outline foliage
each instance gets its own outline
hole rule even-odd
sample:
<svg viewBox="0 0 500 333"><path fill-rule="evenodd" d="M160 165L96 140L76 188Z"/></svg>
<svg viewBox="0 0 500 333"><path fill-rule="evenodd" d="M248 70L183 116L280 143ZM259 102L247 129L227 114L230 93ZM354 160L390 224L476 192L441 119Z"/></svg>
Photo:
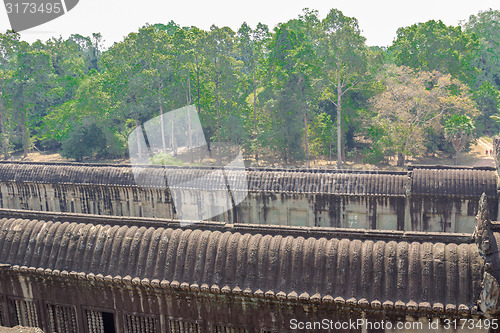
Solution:
<svg viewBox="0 0 500 333"><path fill-rule="evenodd" d="M336 152L336 129L335 124L330 115L324 112L319 114L314 118L311 128L311 136L312 150L315 155L320 156L328 156L331 160L332 153Z"/></svg>
<svg viewBox="0 0 500 333"><path fill-rule="evenodd" d="M444 74L449 74L467 83L473 81L476 71L472 64L472 60L475 56L479 46L479 42L476 34L463 32L461 27L446 26L442 21L437 21L431 20L427 22L415 24L411 26L397 29L397 37L390 49L395 59L397 64L424 71L438 71Z"/></svg>
<svg viewBox="0 0 500 333"><path fill-rule="evenodd" d="M85 157L90 157L97 153L101 153L105 147L105 138L102 129L97 124L94 119L86 119L82 124L72 129L67 138L62 143L62 148L61 155L68 158L72 158L80 162Z"/></svg>
<svg viewBox="0 0 500 333"><path fill-rule="evenodd" d="M468 21L462 23L466 32L475 33L479 38L479 50L471 64L476 67L479 71L474 81L474 88L480 87L486 81L497 89L500 89L500 60L499 56L500 52L500 11L491 9L489 10L480 12L476 15L471 15Z"/></svg>
<svg viewBox="0 0 500 333"><path fill-rule="evenodd" d="M155 165L177 166L183 166L184 162L181 160L175 157L170 154L164 153L158 153L151 157L151 163Z"/></svg>
<svg viewBox="0 0 500 333"><path fill-rule="evenodd" d="M490 121L491 117L499 114L500 110L500 91L498 90L492 85L488 81L484 81L477 91L475 91L474 95L474 99L476 102L480 111L480 113L476 120L476 124L480 133L486 133L490 135L496 135L500 130L500 124Z"/></svg>
<svg viewBox="0 0 500 333"><path fill-rule="evenodd" d="M322 59L324 66L322 69L324 74L322 81L324 82L322 97L329 100L335 107L337 111L336 121L337 125L337 166L342 167L342 142L343 137L342 126L343 116L342 111L344 95L349 91L358 87L363 80L367 70L367 49L364 43L366 39L361 36L361 32L356 19L345 16L338 10L332 9L327 16L322 22L322 33L320 38L321 44L320 44Z"/></svg>
<svg viewBox="0 0 500 333"><path fill-rule="evenodd" d="M388 65L380 80L386 85L386 90L372 99L372 105L377 114L374 120L374 125L380 129L385 148L398 153L398 164L403 165L405 155L415 156L420 154L424 149L424 143L426 129L432 128L435 132L441 130L441 122L444 116L460 113L469 114L473 117L476 113L476 109L466 86L454 79L449 75L444 75L438 72L426 72L416 71L404 66L397 67L393 65Z"/></svg>
<svg viewBox="0 0 500 333"><path fill-rule="evenodd" d="M127 135L136 127L161 114L191 104L195 105L209 143L229 141L243 148L245 157L252 156L256 164L264 155L271 156L271 163L290 164L305 160L307 165L312 157L332 159L333 154L337 154L337 167L341 167L345 158L353 158L360 150L365 161L376 164L398 153L400 165L406 156L418 156L427 152L454 151L445 136L445 120L456 114L469 116L476 124L475 135L498 133L500 124L489 120L499 114L498 65L499 36L498 11L490 10L472 16L460 26L448 26L439 21L430 21L400 28L396 39L391 47L367 47L357 20L333 8L322 19L316 10L305 9L298 17L279 24L272 30L260 22L254 28L244 22L236 32L227 27L212 26L207 31L194 27L182 27L174 22L147 24L105 50L99 33L86 36L75 34L66 39L58 38L27 44L14 32L0 33L0 125L2 152L7 159L10 149L23 149L25 155L31 149L62 148L65 155L74 158L113 156L127 156ZM98 136L99 142L86 141L83 135L90 132Z"/></svg>
<svg viewBox="0 0 500 333"><path fill-rule="evenodd" d="M474 127L472 119L466 115L454 114L446 120L445 126L444 130L446 139L452 143L454 148L456 152L456 164L458 165L459 152L463 150L467 142L471 138Z"/></svg>

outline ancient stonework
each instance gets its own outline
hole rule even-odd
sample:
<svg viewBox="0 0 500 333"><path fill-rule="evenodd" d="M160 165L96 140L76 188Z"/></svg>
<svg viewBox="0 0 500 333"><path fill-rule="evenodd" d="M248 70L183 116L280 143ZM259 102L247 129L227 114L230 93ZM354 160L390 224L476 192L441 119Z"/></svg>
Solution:
<svg viewBox="0 0 500 333"><path fill-rule="evenodd" d="M418 167L403 173L384 173L380 174L269 170L250 170L247 185L251 193L248 205L262 213L275 225L227 221L201 221L187 225L174 218L156 218L159 212L173 212L167 189L141 188L133 184L129 168L116 166L60 165L0 163L0 201L5 208L0 210L0 326L38 326L46 332L74 332L97 333L120 332L256 332L290 332L292 321L313 322L326 319L336 322L361 320L428 323L440 320L471 319L474 323L499 316L500 224L489 219L498 212L497 177L491 168ZM304 224L293 226L279 216L270 217L270 208L313 210L316 217L323 208L332 216L327 225L303 223L309 219L293 211L292 216ZM342 228L345 215L362 214L361 207L371 222L358 229ZM370 230L392 212L396 217L396 230ZM442 226L438 231L460 231L460 218L474 215L468 233L434 232L434 225ZM360 195L347 186L337 193L334 184L350 184L354 181L365 186L365 193ZM141 216L106 216L111 212L139 212ZM222 217L244 216L242 206ZM364 332L368 329L331 329L326 331ZM172 169L180 177L194 170Z"/></svg>
<svg viewBox="0 0 500 333"><path fill-rule="evenodd" d="M495 315L499 313L500 309L499 305L500 299L500 286L498 278L500 277L500 265L498 246L499 241L498 234L493 232L492 222L489 217L489 211L486 197L484 193L480 200L479 207L479 211L476 217L476 225L473 237L478 247L478 251L484 262L484 270L480 306L482 312L489 315Z"/></svg>
<svg viewBox="0 0 500 333"><path fill-rule="evenodd" d="M306 320L362 318L399 320L408 316L425 319L441 315L450 318L480 318L481 313L476 304L488 288L481 288L484 262L471 236L437 233L332 230L328 228L295 228L274 226L196 225L180 229L166 220L162 227L144 227L144 220L129 218L125 226L119 217L100 217L103 223L96 224L32 219L0 219L0 263L0 296L2 308L34 307L37 317L5 316L2 320L11 325L20 322L33 322L50 331L50 323L58 320L54 315L57 305L75 321L64 324L87 328L90 322L101 325L108 316L122 329L133 322L142 322L144 315L162 328L170 322L196 323L208 330L212 327L240 327L253 331L264 326L273 331L287 330L291 317ZM86 332L97 332L91 326Z"/></svg>
<svg viewBox="0 0 500 333"><path fill-rule="evenodd" d="M484 192L488 197L491 217L496 218L498 214L497 174L493 168L461 168L432 166L410 168L409 172L381 172L316 170L250 169L246 172L247 184L238 184L238 171L230 172L227 176L233 180L233 191L248 189L248 195L242 203L211 220L239 223L268 224L394 230L472 233L480 195ZM164 184L151 183L146 187L136 186L131 167L127 166L60 163L49 164L2 162L0 166L0 208L122 216L176 218L176 212L170 191ZM207 168L146 168L144 174L170 172L170 177L180 183L188 176L206 174ZM196 211L199 201L197 188L176 189L181 195L182 206ZM215 199L206 206L218 208L221 204ZM226 187L215 190L226 191Z"/></svg>

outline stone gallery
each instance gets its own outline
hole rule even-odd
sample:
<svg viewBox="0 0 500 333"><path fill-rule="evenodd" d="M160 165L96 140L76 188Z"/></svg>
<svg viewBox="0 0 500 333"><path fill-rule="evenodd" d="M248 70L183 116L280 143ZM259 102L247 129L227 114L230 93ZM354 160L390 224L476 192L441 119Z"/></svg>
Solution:
<svg viewBox="0 0 500 333"><path fill-rule="evenodd" d="M413 167L407 172L342 172L330 170L309 170L251 169L247 171L247 197L233 209L208 221L185 224L177 219L170 190L153 183L148 187L137 187L130 167L105 165L14 163L0 163L0 326L24 326L39 327L47 332L287 332L297 329L356 332L384 331L389 332L413 331L417 328L445 331L454 323L472 323L476 331L496 331L499 311L500 245L500 225L495 222L498 212L497 174L493 168ZM200 171L190 168L168 168L176 176ZM180 189L186 199L193 194L193 188Z"/></svg>

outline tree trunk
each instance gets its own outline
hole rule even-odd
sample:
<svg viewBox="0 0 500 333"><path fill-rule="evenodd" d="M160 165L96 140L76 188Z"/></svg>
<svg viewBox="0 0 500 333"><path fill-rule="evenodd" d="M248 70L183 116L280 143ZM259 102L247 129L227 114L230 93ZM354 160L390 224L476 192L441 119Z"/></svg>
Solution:
<svg viewBox="0 0 500 333"><path fill-rule="evenodd" d="M310 167L309 156L309 150L308 133L308 128L307 117L305 113L304 112L304 117L305 135L305 139L306 157L306 165L308 169Z"/></svg>
<svg viewBox="0 0 500 333"><path fill-rule="evenodd" d="M9 157L8 141L4 123L4 116L3 111L1 98L2 94L0 92L0 126L2 138L2 147L4 158L4 159L8 159L10 156Z"/></svg>
<svg viewBox="0 0 500 333"><path fill-rule="evenodd" d="M256 142L257 137L257 133L256 106L256 90L255 73L253 73L253 88L254 92L253 101L253 106L254 126L254 139ZM259 158L258 154L258 150L255 146L255 161L258 162L258 158Z"/></svg>
<svg viewBox="0 0 500 333"><path fill-rule="evenodd" d="M28 133L24 111L21 110L21 134L22 140L23 154L24 158L27 158L28 154L28 144L29 142Z"/></svg>
<svg viewBox="0 0 500 333"><path fill-rule="evenodd" d="M337 168L342 168L342 142L341 121L341 104L342 90L340 76L340 59L338 59L337 64L337 151Z"/></svg>
<svg viewBox="0 0 500 333"><path fill-rule="evenodd" d="M177 156L177 151L175 133L175 124L174 113L170 112L169 114L171 114L171 133L172 131L171 138L172 150L173 156Z"/></svg>
<svg viewBox="0 0 500 333"><path fill-rule="evenodd" d="M404 166L405 162L405 155L403 153L399 152L398 153L397 166L402 167Z"/></svg>
<svg viewBox="0 0 500 333"><path fill-rule="evenodd" d="M456 152L455 163L458 167L459 161L459 151L457 150Z"/></svg>
<svg viewBox="0 0 500 333"><path fill-rule="evenodd" d="M136 131L136 138L137 142L138 154L139 160L141 160L143 156L141 145L141 137L142 131L140 131L141 127L138 118L137 112L138 111L134 112L135 121Z"/></svg>
<svg viewBox="0 0 500 333"><path fill-rule="evenodd" d="M160 117L161 134L162 142L162 152L165 153L166 153L166 144L165 135L164 118L161 101L161 87L158 87L159 95L159 99Z"/></svg>
<svg viewBox="0 0 500 333"><path fill-rule="evenodd" d="M332 146L333 145L329 144L329 164L331 167L332 163Z"/></svg>
<svg viewBox="0 0 500 333"><path fill-rule="evenodd" d="M191 149L193 145L192 140L192 130L191 119L189 109L188 111L188 148ZM188 72L187 83L187 105L188 107L191 103L191 98L190 79L189 74ZM191 162L193 162L192 159Z"/></svg>
<svg viewBox="0 0 500 333"><path fill-rule="evenodd" d="M200 107L201 109L200 102L201 97L200 88L200 69L197 62L196 69L195 70L196 74L197 86L197 105L198 115L200 112ZM197 57L196 56L196 61L197 61Z"/></svg>
<svg viewBox="0 0 500 333"><path fill-rule="evenodd" d="M217 156L219 165L221 165L220 136L220 109L219 94L219 74L220 76L219 70L216 70L216 107L217 127ZM216 61L214 65L217 65Z"/></svg>

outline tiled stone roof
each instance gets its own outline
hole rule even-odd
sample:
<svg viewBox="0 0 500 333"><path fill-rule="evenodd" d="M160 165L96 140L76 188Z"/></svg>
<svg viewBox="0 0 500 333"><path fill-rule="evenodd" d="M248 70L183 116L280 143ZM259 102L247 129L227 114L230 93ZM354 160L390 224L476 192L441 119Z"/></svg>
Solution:
<svg viewBox="0 0 500 333"><path fill-rule="evenodd" d="M489 196L497 196L497 177L494 168L477 168L427 167L410 167L410 172L348 171L304 169L247 169L242 178L244 169L235 169L228 171L226 175L234 190L244 190L270 192L317 193L351 195L403 196L407 194L461 196L479 196L484 192ZM64 183L127 186L137 186L132 167L128 165L104 165L65 163L0 162L0 182ZM149 166L144 168L135 167L135 171L139 174L141 186L158 187L167 187L165 175L168 173L169 186L180 186L189 180L190 186L199 186L205 189L227 190L226 184L217 179L210 181L213 169L197 167L169 167Z"/></svg>
<svg viewBox="0 0 500 333"><path fill-rule="evenodd" d="M276 299L305 300L365 308L390 309L407 312L411 311L462 314L474 313L476 302L480 298L483 261L470 237L466 242L463 235L452 234L427 237L425 233L412 233L408 237L403 233L398 237L393 237L394 232L355 232L351 235L333 230L312 238L309 228L296 228L294 236L265 231L273 228L266 227L258 234L258 227L253 227L254 232L239 232L227 227L211 229L151 228L120 225L111 225L4 218L0 220L0 263L12 266L12 270L104 281L117 284L138 283L157 288L179 288L195 292L228 293Z"/></svg>
<svg viewBox="0 0 500 333"><path fill-rule="evenodd" d="M497 196L497 176L496 171L492 168L445 168L430 167L426 168L416 168L412 171L411 180L411 188L410 192L413 194L430 195L443 195L466 196L481 196L482 193L493 197Z"/></svg>

